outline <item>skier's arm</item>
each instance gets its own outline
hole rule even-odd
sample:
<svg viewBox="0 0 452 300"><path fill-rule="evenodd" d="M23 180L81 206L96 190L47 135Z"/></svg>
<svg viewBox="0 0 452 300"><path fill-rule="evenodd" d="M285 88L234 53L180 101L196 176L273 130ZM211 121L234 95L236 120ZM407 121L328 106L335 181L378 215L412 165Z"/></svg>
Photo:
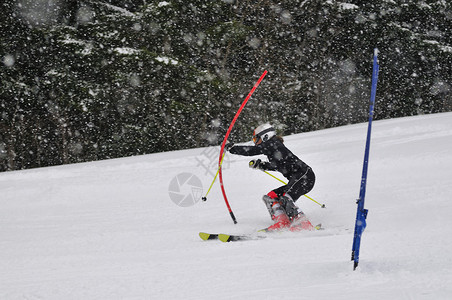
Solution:
<svg viewBox="0 0 452 300"><path fill-rule="evenodd" d="M230 153L233 154L245 156L253 156L263 154L261 147L255 146L237 146L233 145L229 150Z"/></svg>
<svg viewBox="0 0 452 300"><path fill-rule="evenodd" d="M276 166L269 162L263 161L260 159L256 159L258 160L251 160L249 163L249 167L255 169L257 169L265 171L277 171Z"/></svg>
<svg viewBox="0 0 452 300"><path fill-rule="evenodd" d="M275 167L272 163L265 161L264 161L260 163L260 167L258 167L262 170L267 171L277 171L276 166Z"/></svg>

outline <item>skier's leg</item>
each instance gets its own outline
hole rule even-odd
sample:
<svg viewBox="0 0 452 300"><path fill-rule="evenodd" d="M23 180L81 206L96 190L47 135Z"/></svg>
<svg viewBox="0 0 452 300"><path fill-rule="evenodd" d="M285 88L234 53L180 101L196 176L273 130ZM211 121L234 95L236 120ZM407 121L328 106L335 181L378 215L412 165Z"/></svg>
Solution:
<svg viewBox="0 0 452 300"><path fill-rule="evenodd" d="M306 194L312 190L314 186L315 182L315 175L311 168L309 168L306 172L305 174L300 174L300 176L296 177L289 181L287 185L287 189L285 190L285 194L289 194L293 201L294 202L295 202L302 196Z"/></svg>
<svg viewBox="0 0 452 300"><path fill-rule="evenodd" d="M306 174L295 180L287 190L286 194L284 196L280 197L280 201L284 208L291 222L291 231L308 230L315 229L311 223L306 216L294 203L298 198L307 193L313 188L315 181L315 175L313 171L309 169Z"/></svg>
<svg viewBox="0 0 452 300"><path fill-rule="evenodd" d="M280 187L272 191L263 197L263 200L272 218L276 223L268 228L267 231L271 231L286 228L292 225L293 231L304 230L309 230L313 229L313 226L301 210L294 203L299 197L307 193L313 188L315 181L315 175L310 168L306 173L297 178L290 180L288 184Z"/></svg>

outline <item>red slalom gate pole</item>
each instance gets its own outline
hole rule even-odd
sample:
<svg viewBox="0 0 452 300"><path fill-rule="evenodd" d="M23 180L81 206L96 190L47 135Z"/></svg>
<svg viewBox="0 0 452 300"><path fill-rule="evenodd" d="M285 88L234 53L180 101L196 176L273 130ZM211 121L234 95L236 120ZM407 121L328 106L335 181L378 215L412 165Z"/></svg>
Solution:
<svg viewBox="0 0 452 300"><path fill-rule="evenodd" d="M226 134L222 143L219 158L219 180L222 193L227 207L234 224L237 224L237 221L233 213L228 201L225 191L222 176L222 169L221 167L224 149L225 146L231 131L235 123L244 107L260 83L266 75L267 71L265 70L256 83L241 105L235 116L230 124Z"/></svg>

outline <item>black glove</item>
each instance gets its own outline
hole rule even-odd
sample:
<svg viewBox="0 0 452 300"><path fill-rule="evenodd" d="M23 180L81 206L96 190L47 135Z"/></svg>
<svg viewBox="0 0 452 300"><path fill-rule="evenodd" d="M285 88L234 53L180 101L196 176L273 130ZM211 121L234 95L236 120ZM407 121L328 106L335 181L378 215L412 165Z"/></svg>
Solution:
<svg viewBox="0 0 452 300"><path fill-rule="evenodd" d="M234 147L234 143L232 142L228 142L225 146L225 150L228 151L233 147Z"/></svg>
<svg viewBox="0 0 452 300"><path fill-rule="evenodd" d="M258 169L263 170L263 165L261 159L256 159L258 160L251 160L249 163L249 167L253 169Z"/></svg>

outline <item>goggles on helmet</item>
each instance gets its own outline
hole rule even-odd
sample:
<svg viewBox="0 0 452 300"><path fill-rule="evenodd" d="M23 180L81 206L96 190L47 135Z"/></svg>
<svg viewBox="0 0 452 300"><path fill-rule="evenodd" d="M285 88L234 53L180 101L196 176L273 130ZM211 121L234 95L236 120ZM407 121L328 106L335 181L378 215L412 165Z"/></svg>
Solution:
<svg viewBox="0 0 452 300"><path fill-rule="evenodd" d="M260 139L261 138L257 135L255 135L254 134L253 139L254 144L258 144L257 143Z"/></svg>

